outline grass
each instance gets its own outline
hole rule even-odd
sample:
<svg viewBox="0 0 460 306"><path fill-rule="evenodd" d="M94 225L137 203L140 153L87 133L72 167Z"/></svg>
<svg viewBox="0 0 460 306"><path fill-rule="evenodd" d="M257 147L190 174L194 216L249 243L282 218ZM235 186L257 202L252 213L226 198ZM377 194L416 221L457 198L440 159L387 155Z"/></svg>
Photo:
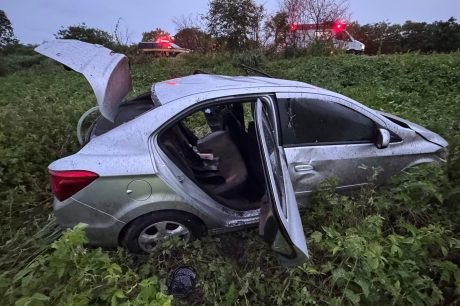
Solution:
<svg viewBox="0 0 460 306"><path fill-rule="evenodd" d="M310 206L303 214L304 227L312 257L304 266L288 269L281 267L253 229L231 234L205 238L186 245L173 241L160 253L144 257L134 257L121 250L89 250L82 247L81 228L69 233L50 245L60 234L52 216L51 197L46 167L51 161L79 150L74 130L79 116L95 103L91 90L83 77L47 60L33 58L20 70L0 77L0 214L0 303L5 304L31 305L60 304L166 304L170 301L158 290L163 290L169 271L180 265L192 265L198 272L199 284L192 296L185 300L172 300L173 304L257 305L312 304L446 304L458 302L460 278L459 261L460 141L460 53L427 55L409 54L371 57L345 56L264 60L256 57L261 69L277 77L302 81L339 92L372 107L404 117L439 133L450 142L450 163L444 168L421 167L400 175L386 186L366 189L351 199L332 192L333 181L325 183L326 190L317 193ZM225 74L241 74L230 57L218 55L169 60L163 59L132 66L133 88L132 96L148 91L152 82L190 74L196 69ZM243 56L236 60L245 62Z"/></svg>

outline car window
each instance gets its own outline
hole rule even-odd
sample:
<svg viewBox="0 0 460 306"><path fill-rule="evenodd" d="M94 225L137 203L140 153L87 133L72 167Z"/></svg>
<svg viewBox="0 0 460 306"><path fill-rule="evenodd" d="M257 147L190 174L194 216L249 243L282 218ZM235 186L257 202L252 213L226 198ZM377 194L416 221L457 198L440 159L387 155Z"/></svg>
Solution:
<svg viewBox="0 0 460 306"><path fill-rule="evenodd" d="M200 111L198 111L186 117L182 122L183 124L199 138L201 138L211 133L211 129L209 125L204 112Z"/></svg>
<svg viewBox="0 0 460 306"><path fill-rule="evenodd" d="M295 98L288 98L279 100L280 115L283 139L284 145L315 145L341 143L349 143L374 142L375 129L373 121L360 113L342 105L327 100L319 99Z"/></svg>
<svg viewBox="0 0 460 306"><path fill-rule="evenodd" d="M182 124L195 134L199 139L214 132L228 129L229 117L231 117L233 122L248 131L250 122L253 122L253 110L252 110L254 102L248 101L240 102L217 105L203 108L189 115L182 119Z"/></svg>

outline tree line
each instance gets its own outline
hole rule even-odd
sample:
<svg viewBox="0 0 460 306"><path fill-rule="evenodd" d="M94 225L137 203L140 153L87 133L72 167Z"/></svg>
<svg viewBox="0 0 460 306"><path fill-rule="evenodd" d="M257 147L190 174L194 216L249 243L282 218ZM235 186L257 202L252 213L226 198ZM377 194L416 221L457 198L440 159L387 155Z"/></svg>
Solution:
<svg viewBox="0 0 460 306"><path fill-rule="evenodd" d="M446 21L438 21L431 23L407 21L403 24L392 24L387 22L383 22L361 25L353 22L349 27L349 32L358 40L362 42L366 45L366 54L387 54L405 52L419 51L424 53L439 52L450 52L460 50L460 25L455 18L452 17Z"/></svg>
<svg viewBox="0 0 460 306"><path fill-rule="evenodd" d="M295 45L295 35L301 35L292 31L292 24L316 24L318 28L322 25L335 20L348 20L350 15L348 0L281 0L280 10L273 14L268 14L263 5L256 4L254 0L211 0L206 14L194 18L182 16L173 20L178 32L173 36L175 43L184 48L190 49L197 53L204 53L220 51L240 52L245 50L262 49L268 52L292 48L300 48ZM454 17L444 21L437 21L432 23L407 21L403 24L394 24L383 22L361 25L356 22L349 23L347 30L353 37L366 45L366 54L382 54L417 51L426 53L435 52L452 52L460 49L460 25ZM118 18L114 33L91 27L84 23L63 27L56 32L55 37L59 39L77 39L91 43L95 43L126 52L136 49L136 44L131 41L130 33L126 26L122 31L122 19ZM0 10L0 49L4 50L19 44L9 20L4 12ZM142 41L151 41L163 35L172 36L159 27L143 33Z"/></svg>

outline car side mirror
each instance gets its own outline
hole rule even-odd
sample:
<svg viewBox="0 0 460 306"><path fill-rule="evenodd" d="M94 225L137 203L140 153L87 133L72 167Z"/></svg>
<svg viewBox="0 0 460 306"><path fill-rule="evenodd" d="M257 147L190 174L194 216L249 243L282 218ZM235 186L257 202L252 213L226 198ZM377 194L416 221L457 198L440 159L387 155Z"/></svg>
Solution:
<svg viewBox="0 0 460 306"><path fill-rule="evenodd" d="M388 130L383 128L379 128L378 130L376 144L377 148L382 149L383 149L389 146L391 136L389 131Z"/></svg>

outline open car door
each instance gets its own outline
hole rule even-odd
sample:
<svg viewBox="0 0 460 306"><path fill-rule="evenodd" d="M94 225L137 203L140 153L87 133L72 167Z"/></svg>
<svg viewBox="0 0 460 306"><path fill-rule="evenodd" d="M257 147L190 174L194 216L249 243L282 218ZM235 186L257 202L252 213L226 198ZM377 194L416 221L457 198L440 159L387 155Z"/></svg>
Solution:
<svg viewBox="0 0 460 306"><path fill-rule="evenodd" d="M259 225L259 233L277 254L283 265L291 266L301 264L308 258L308 252L304 233L292 183L289 174L288 169L282 148L277 144L276 119L274 107L267 99L263 98L256 101L255 114L255 120L258 139L264 167L268 190L266 199L262 202Z"/></svg>

